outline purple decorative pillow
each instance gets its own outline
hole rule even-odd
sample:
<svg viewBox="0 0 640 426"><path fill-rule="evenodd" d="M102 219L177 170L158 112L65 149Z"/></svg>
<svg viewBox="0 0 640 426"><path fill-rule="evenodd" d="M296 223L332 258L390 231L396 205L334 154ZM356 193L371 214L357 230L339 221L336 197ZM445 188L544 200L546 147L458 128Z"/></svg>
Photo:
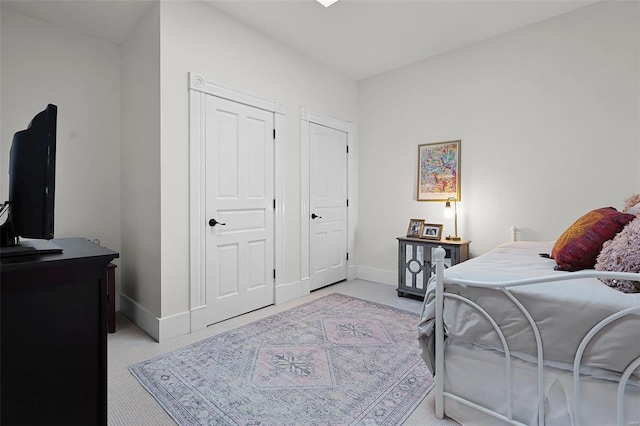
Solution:
<svg viewBox="0 0 640 426"><path fill-rule="evenodd" d="M575 222L559 237L554 246L551 255L556 261L558 270L574 271L593 268L604 243L614 237L629 222L634 219L634 215L618 212L614 207L606 207L594 210L584 215Z"/></svg>
<svg viewBox="0 0 640 426"><path fill-rule="evenodd" d="M597 258L597 262L595 266L595 270L622 272L640 272L640 218L636 218L630 222L627 226L611 240L604 243L602 250ZM640 283L634 281L601 279L604 283L620 291L627 293L635 293L640 292Z"/></svg>

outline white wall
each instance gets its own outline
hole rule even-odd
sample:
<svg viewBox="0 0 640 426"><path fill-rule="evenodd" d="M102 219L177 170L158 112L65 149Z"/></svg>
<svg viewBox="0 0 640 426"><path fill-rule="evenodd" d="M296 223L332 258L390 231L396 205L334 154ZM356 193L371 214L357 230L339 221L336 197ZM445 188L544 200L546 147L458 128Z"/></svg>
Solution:
<svg viewBox="0 0 640 426"><path fill-rule="evenodd" d="M165 2L161 3L162 137L161 159L162 169L162 316L167 317L189 310L189 220L188 107L187 72L194 71L213 81L262 98L284 101L287 109L285 147L276 147L285 151L284 187L286 227L284 232L285 260L284 281L290 284L300 280L300 107L304 106L314 111L356 123L357 116L357 85L355 81L341 75L274 41L202 2Z"/></svg>
<svg viewBox="0 0 640 426"><path fill-rule="evenodd" d="M156 338L157 332L154 328L154 318L161 317L161 270L160 173L160 12L157 4L145 16L122 46L121 84L122 100L122 188L122 285L121 310L138 323L147 324L145 329Z"/></svg>
<svg viewBox="0 0 640 426"><path fill-rule="evenodd" d="M188 198L188 71L195 71L214 81L257 96L285 102L287 107L285 146L279 147L285 154L284 187L286 228L283 233L285 270L280 272L285 282L294 284L300 280L300 107L356 123L357 116L357 83L272 40L201 2L161 2L152 9L120 48L3 9L2 16L2 158L6 158L13 132L26 126L29 120L49 102L58 104L58 156L56 214L56 235L99 238L103 244L122 253L118 275L122 274L120 308L155 338L163 338L159 323L189 311ZM6 194L6 183L2 180L2 193Z"/></svg>
<svg viewBox="0 0 640 426"><path fill-rule="evenodd" d="M516 224L521 230L518 239L553 240L578 217L591 209L611 205L621 209L625 198L639 191L639 35L638 4L634 2L604 2L362 81L359 85L359 213L356 240L358 266L381 273L396 270L397 237L405 234L410 217L445 224L444 234L453 233L452 220L443 218L443 203L416 201L418 144L461 139L461 201L459 205L459 235L471 241L471 255L478 255L509 239L509 228Z"/></svg>
<svg viewBox="0 0 640 426"><path fill-rule="evenodd" d="M16 131L25 129L32 118L50 103L58 105L57 126L55 237L81 237L100 240L102 244L116 251L120 249L120 59L118 47L62 28L3 9L1 17L1 103L0 198L6 201L8 192L8 155L13 135ZM115 276L119 282L119 267Z"/></svg>
<svg viewBox="0 0 640 426"><path fill-rule="evenodd" d="M4 172L5 168L4 161L6 161L6 153L4 149L4 145L2 141L4 138L2 130L2 103L0 98L0 202L6 201L7 195L7 183L5 183L6 178L6 174ZM2 9L0 6L0 96L2 92L2 55L1 55L2 37L1 25L2 19Z"/></svg>

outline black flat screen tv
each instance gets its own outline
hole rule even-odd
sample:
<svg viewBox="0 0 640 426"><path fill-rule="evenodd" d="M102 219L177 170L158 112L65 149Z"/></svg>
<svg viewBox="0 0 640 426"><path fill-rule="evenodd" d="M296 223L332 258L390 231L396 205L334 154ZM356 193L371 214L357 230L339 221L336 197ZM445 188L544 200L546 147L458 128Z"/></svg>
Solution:
<svg viewBox="0 0 640 426"><path fill-rule="evenodd" d="M15 133L10 149L8 201L3 206L7 216L5 223L0 226L0 253L1 257L18 255L39 254L45 252L58 252L62 250L47 241L54 238L55 185L56 169L56 150L57 106L50 104L33 118L26 129ZM34 240L21 241L21 237Z"/></svg>

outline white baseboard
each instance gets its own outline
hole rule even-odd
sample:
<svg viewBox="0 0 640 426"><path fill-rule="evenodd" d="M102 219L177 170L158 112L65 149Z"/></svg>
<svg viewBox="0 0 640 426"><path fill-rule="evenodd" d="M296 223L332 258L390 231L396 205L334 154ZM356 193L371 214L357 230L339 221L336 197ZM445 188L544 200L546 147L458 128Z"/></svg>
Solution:
<svg viewBox="0 0 640 426"><path fill-rule="evenodd" d="M301 289L301 282L297 281L292 283L286 284L281 284L275 288L275 303L276 305L300 298L302 296Z"/></svg>
<svg viewBox="0 0 640 426"><path fill-rule="evenodd" d="M365 280L393 286L396 287L398 283L398 275L396 271L391 271L368 267L360 266L357 270L357 278Z"/></svg>
<svg viewBox="0 0 640 426"><path fill-rule="evenodd" d="M190 312L183 312L172 316L164 317L159 319L159 341L161 342L185 335L191 334L191 316Z"/></svg>
<svg viewBox="0 0 640 426"><path fill-rule="evenodd" d="M190 312L185 312L163 318L158 318L146 309L125 295L121 293L119 295L120 307L120 311L152 338L159 342L165 341L184 335L190 334Z"/></svg>
<svg viewBox="0 0 640 426"><path fill-rule="evenodd" d="M122 293L118 293L119 310L133 322L155 340L159 342L165 341L191 333L191 312L185 312L162 318L158 318L146 309ZM397 272L362 266L350 266L347 271L347 279L350 281L356 278L397 287ZM310 280L307 279L277 286L275 290L275 305L297 299L308 294Z"/></svg>
<svg viewBox="0 0 640 426"><path fill-rule="evenodd" d="M358 267L353 265L349 265L347 269L347 281L351 281L358 278Z"/></svg>
<svg viewBox="0 0 640 426"><path fill-rule="evenodd" d="M311 281L309 277L308 277L301 279L301 292L300 294L304 296L310 294L311 288Z"/></svg>
<svg viewBox="0 0 640 426"><path fill-rule="evenodd" d="M398 282L397 273L398 272L367 267L357 266L349 266L347 270L347 281L351 281L355 279L360 279L388 285L396 287ZM306 278L299 281L287 284L282 284L276 287L275 302L276 305L297 299L310 293L310 279Z"/></svg>
<svg viewBox="0 0 640 426"><path fill-rule="evenodd" d="M120 306L120 310L123 314L155 340L159 342L159 319L146 309L122 293L119 293Z"/></svg>

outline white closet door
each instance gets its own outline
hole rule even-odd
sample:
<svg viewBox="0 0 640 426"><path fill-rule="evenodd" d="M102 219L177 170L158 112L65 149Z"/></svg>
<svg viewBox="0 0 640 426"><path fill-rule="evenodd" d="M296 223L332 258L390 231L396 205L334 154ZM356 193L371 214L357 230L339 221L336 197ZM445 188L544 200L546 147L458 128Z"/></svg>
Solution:
<svg viewBox="0 0 640 426"><path fill-rule="evenodd" d="M347 185L347 133L342 131L316 124L310 122L310 168L309 172L310 196L310 289L314 290L347 278L347 200L348 196Z"/></svg>
<svg viewBox="0 0 640 426"><path fill-rule="evenodd" d="M206 255L206 308L198 310L196 322L212 324L274 303L274 140L273 136L274 122L273 113L213 96L206 96L206 223L204 224Z"/></svg>

